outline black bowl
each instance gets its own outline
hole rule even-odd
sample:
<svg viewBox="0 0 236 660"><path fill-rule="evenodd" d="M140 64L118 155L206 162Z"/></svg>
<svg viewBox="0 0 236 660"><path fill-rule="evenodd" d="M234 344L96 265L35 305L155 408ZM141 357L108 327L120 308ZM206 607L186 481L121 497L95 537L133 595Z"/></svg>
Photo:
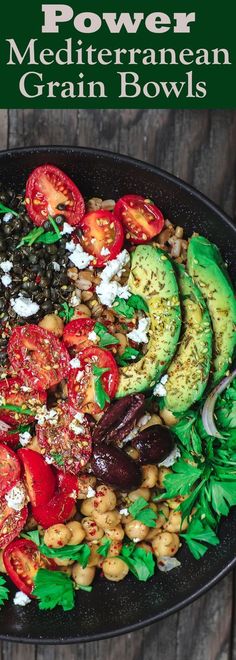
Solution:
<svg viewBox="0 0 236 660"><path fill-rule="evenodd" d="M95 640L131 631L154 622L174 612L205 592L235 566L236 508L222 524L220 532L221 543L219 547L211 548L200 561L196 561L184 546L178 555L183 566L167 574L159 573L146 583L140 583L130 576L120 583L110 583L101 577L96 580L92 594L81 592L77 595L77 606L72 612L64 613L59 608L51 612L40 612L35 603L24 608L15 606L10 602L0 610L0 638L17 641L48 643L66 643ZM42 163L50 162L66 171L78 184L85 197L97 196L116 199L125 193L138 193L153 198L166 216L184 228L190 235L194 229L216 242L229 266L231 277L236 281L236 262L235 258L236 230L229 218L208 199L178 179L156 168L130 158L102 151L79 148L44 147L40 148L20 149L0 153L0 178L4 186L21 190L31 170Z"/></svg>

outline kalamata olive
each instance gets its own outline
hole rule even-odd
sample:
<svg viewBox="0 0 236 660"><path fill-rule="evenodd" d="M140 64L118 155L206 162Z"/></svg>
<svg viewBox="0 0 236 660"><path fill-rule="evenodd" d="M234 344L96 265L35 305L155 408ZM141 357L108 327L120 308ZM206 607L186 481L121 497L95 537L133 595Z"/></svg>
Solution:
<svg viewBox="0 0 236 660"><path fill-rule="evenodd" d="M120 441L128 435L131 430L135 425L137 419L142 412L145 398L143 394L135 394L133 395L128 395L118 400L109 406L94 430L93 437L93 441L97 443L103 442L109 444L112 442Z"/></svg>
<svg viewBox="0 0 236 660"><path fill-rule="evenodd" d="M168 427L158 424L149 427L140 432L138 435L133 438L132 445L139 453L139 460L141 464L158 463L162 462L170 453L174 446L174 438L172 433Z"/></svg>
<svg viewBox="0 0 236 660"><path fill-rule="evenodd" d="M104 482L106 485L111 486L126 492L131 489L136 489L141 485L142 477L140 467L137 463L124 452L116 447L103 445L95 445L91 465L92 470L95 476Z"/></svg>

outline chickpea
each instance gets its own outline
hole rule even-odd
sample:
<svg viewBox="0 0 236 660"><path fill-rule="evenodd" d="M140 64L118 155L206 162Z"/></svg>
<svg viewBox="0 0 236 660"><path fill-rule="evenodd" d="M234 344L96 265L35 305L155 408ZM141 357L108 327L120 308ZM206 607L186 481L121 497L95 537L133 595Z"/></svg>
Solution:
<svg viewBox="0 0 236 660"><path fill-rule="evenodd" d="M112 541L112 542L109 549L109 557L117 556L120 554L122 547L122 541Z"/></svg>
<svg viewBox="0 0 236 660"><path fill-rule="evenodd" d="M58 337L62 337L63 336L64 326L63 320L58 316L55 314L48 314L43 317L43 318L39 323L38 325L44 329L49 331L53 333L54 335Z"/></svg>
<svg viewBox="0 0 236 660"><path fill-rule="evenodd" d="M93 490L96 485L96 477L88 475L81 475L78 479L78 490L77 499L83 499L87 498L88 494L88 490L90 486Z"/></svg>
<svg viewBox="0 0 236 660"><path fill-rule="evenodd" d="M81 505L80 508L81 513L85 516L92 516L94 512L94 498L90 498L85 500L84 500Z"/></svg>
<svg viewBox="0 0 236 660"><path fill-rule="evenodd" d="M82 318L91 317L91 311L88 306L84 304L81 304L77 306L74 311L73 320L77 319L78 318Z"/></svg>
<svg viewBox="0 0 236 660"><path fill-rule="evenodd" d="M116 504L117 500L116 501L116 496L113 490L112 490L105 485L102 485L97 488L95 497L94 498L94 508L97 512L102 513L115 509Z"/></svg>
<svg viewBox="0 0 236 660"><path fill-rule="evenodd" d="M125 526L125 534L132 540L137 539L140 541L145 539L146 538L149 531L149 528L140 521L136 520L133 519L132 521L128 522Z"/></svg>
<svg viewBox="0 0 236 660"><path fill-rule="evenodd" d="M63 524L57 524L50 527L45 531L44 536L44 542L48 547L55 548L59 548L67 545L71 538L71 533L67 526Z"/></svg>
<svg viewBox="0 0 236 660"><path fill-rule="evenodd" d="M147 424L142 425L141 429L143 430L153 425L162 425L163 423L161 418L156 414L152 414L150 419L145 423Z"/></svg>
<svg viewBox="0 0 236 660"><path fill-rule="evenodd" d="M105 531L106 536L110 539L108 540L117 541L122 541L124 537L125 533L123 528L122 525L117 525L115 528L111 529L107 528Z"/></svg>
<svg viewBox="0 0 236 660"><path fill-rule="evenodd" d="M3 552L4 551L0 550L0 571L1 573L5 573L7 572L5 566L3 562Z"/></svg>
<svg viewBox="0 0 236 660"><path fill-rule="evenodd" d="M149 501L151 494L149 488L144 487L140 487L140 488L133 491L129 492L128 497L131 502L135 502L138 498L142 497L147 501Z"/></svg>
<svg viewBox="0 0 236 660"><path fill-rule="evenodd" d="M161 528L163 528L165 524L168 519L169 513L169 509L167 505L160 503L157 507L157 517L156 521L155 528L150 528L150 529L147 535L146 540L150 541L156 537L160 532Z"/></svg>
<svg viewBox="0 0 236 660"><path fill-rule="evenodd" d="M186 499L187 499L188 495L183 496L179 495L178 497L167 500L167 503L170 509L177 509L181 503L182 502Z"/></svg>
<svg viewBox="0 0 236 660"><path fill-rule="evenodd" d="M113 529L119 524L121 520L121 516L119 512L117 510L109 511L103 514L99 513L95 510L93 514L93 516L95 520L100 527L104 529Z"/></svg>
<svg viewBox="0 0 236 660"><path fill-rule="evenodd" d="M82 567L79 563L75 563L72 570L72 576L76 584L83 586L90 586L94 579L96 570L95 567L89 566L85 568Z"/></svg>
<svg viewBox="0 0 236 660"><path fill-rule="evenodd" d="M87 566L90 567L94 567L99 565L100 563L101 557L97 552L97 551L100 546L100 540L98 545L98 543L89 543L90 551L90 557Z"/></svg>
<svg viewBox="0 0 236 660"><path fill-rule="evenodd" d="M158 469L156 465L144 465L142 468L142 475L143 479L141 487L144 488L153 488L156 484L158 480Z"/></svg>
<svg viewBox="0 0 236 660"><path fill-rule="evenodd" d="M184 519L186 520L182 521L182 516L180 511L177 511L172 509L169 516L169 520L165 523L164 528L166 531L171 532L177 532L184 531L186 530L188 526L188 522L186 518Z"/></svg>
<svg viewBox="0 0 236 660"><path fill-rule="evenodd" d="M104 534L104 532L96 523L92 518L87 517L82 519L81 524L85 532L85 536L86 540L91 541L96 541L101 538Z"/></svg>
<svg viewBox="0 0 236 660"><path fill-rule="evenodd" d="M180 541L178 536L174 533L166 532L162 532L153 539L152 544L153 549L155 554L157 558L165 556L174 556L179 549Z"/></svg>
<svg viewBox="0 0 236 660"><path fill-rule="evenodd" d="M66 526L69 530L71 534L71 537L69 541L68 540L68 545L76 545L82 543L85 537L85 532L80 522L79 522L75 520L74 521L70 521Z"/></svg>
<svg viewBox="0 0 236 660"><path fill-rule="evenodd" d="M164 467L159 467L158 474L158 484L161 489L163 489L165 488L164 483L165 476L172 473L172 470L169 468L162 466Z"/></svg>
<svg viewBox="0 0 236 660"><path fill-rule="evenodd" d="M161 417L166 425L169 426L171 426L177 423L178 422L178 418L175 417L172 412L167 409L168 408L163 408L160 412Z"/></svg>
<svg viewBox="0 0 236 660"><path fill-rule="evenodd" d="M104 560L102 567L104 575L108 580L118 582L125 578L129 571L129 569L127 565L121 558L117 557L109 557Z"/></svg>
<svg viewBox="0 0 236 660"><path fill-rule="evenodd" d="M152 554L152 549L149 544L144 542L141 542L137 544L137 547L140 548L144 549L147 552L151 552Z"/></svg>

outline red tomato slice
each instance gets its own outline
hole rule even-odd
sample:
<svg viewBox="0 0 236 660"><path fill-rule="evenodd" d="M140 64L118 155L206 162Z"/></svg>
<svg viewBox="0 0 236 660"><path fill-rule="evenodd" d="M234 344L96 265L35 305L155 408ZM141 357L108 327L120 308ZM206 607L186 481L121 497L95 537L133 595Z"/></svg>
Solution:
<svg viewBox="0 0 236 660"><path fill-rule="evenodd" d="M115 258L120 252L124 242L124 231L121 223L113 213L103 210L99 210L86 214L83 218L79 227L79 239L85 251L94 256L93 266L101 267L108 261Z"/></svg>
<svg viewBox="0 0 236 660"><path fill-rule="evenodd" d="M91 455L92 445L89 423L85 417L80 421L75 419L76 412L71 410L68 405L64 403L57 406L58 416L54 425L50 424L50 420L45 420L44 425L37 425L36 430L38 442L42 448L46 449L47 455L52 459L55 466L62 465L64 469L76 474L86 465Z"/></svg>
<svg viewBox="0 0 236 660"><path fill-rule="evenodd" d="M8 344L8 354L11 365L16 372L20 372L25 384L39 391L47 389L59 383L68 374L70 357L64 344L51 333L36 325L27 325L25 326L18 326L14 328Z"/></svg>
<svg viewBox="0 0 236 660"><path fill-rule="evenodd" d="M27 506L26 506L18 512L10 508L7 504L4 495L0 500L0 548L3 549L14 539L18 536L26 523L28 515L28 510Z"/></svg>
<svg viewBox="0 0 236 660"><path fill-rule="evenodd" d="M17 456L23 464L24 470L24 479L26 488L32 505L35 506L47 504L54 494L56 489L56 478L52 469L46 462L41 454L28 448L18 449Z"/></svg>
<svg viewBox="0 0 236 660"><path fill-rule="evenodd" d="M65 326L63 338L64 342L67 347L73 347L77 349L82 350L88 346L90 346L94 343L88 339L88 334L93 331L96 321L90 318L81 318L70 322Z"/></svg>
<svg viewBox="0 0 236 660"><path fill-rule="evenodd" d="M53 570L58 570L58 568L53 560L41 555L36 544L29 540L25 539L18 539L8 544L3 553L3 561L7 572L12 581L18 589L29 596L31 596L34 589L34 580L39 568L45 568Z"/></svg>
<svg viewBox="0 0 236 660"><path fill-rule="evenodd" d="M13 433L12 431L16 430L11 424L4 421L0 419L0 443L5 443L9 445L10 447L14 447L18 444L19 440L19 435L17 432Z"/></svg>
<svg viewBox="0 0 236 660"><path fill-rule="evenodd" d="M17 482L20 478L21 468L20 463L14 451L5 445L0 445L0 497L6 494Z"/></svg>
<svg viewBox="0 0 236 660"><path fill-rule="evenodd" d="M79 190L75 184L65 173L55 166L46 164L35 169L31 174L26 185L26 208L29 215L35 225L40 226L44 224L49 215L55 217L59 215L63 215L68 223L73 226L78 225L85 212L85 205L84 200Z"/></svg>
<svg viewBox="0 0 236 660"><path fill-rule="evenodd" d="M58 487L59 491L64 493L76 499L76 495L78 490L78 480L77 476L69 472L65 472L61 470L57 470L57 477Z"/></svg>
<svg viewBox="0 0 236 660"><path fill-rule="evenodd" d="M161 232L164 225L164 217L160 210L148 200L141 196L135 195L126 195L118 200L115 206L114 213L123 224L126 231L126 236L132 243L136 244L145 243Z"/></svg>
<svg viewBox="0 0 236 660"><path fill-rule="evenodd" d="M26 387L24 382L17 378L9 378L0 382L0 394L4 399L6 404L14 405L19 407L28 409L33 411L37 410L38 406L46 403L46 392L38 392ZM31 416L12 411L0 409L0 419L7 424L14 425L14 426L27 424L34 421L34 414ZM25 392L25 388L30 390Z"/></svg>
<svg viewBox="0 0 236 660"><path fill-rule="evenodd" d="M75 499L63 493L56 493L50 502L43 506L32 507L32 514L35 519L43 528L47 528L55 524L63 523L70 519L75 511Z"/></svg>
<svg viewBox="0 0 236 660"><path fill-rule="evenodd" d="M96 377L93 373L93 367L104 368L108 370L102 374L100 380L103 388L110 399L114 398L118 387L119 379L119 371L115 360L109 351L98 347L93 346L85 349L80 354L81 369L75 369L71 370L68 380L68 394L69 402L75 409L78 408L84 412L94 415L101 412L101 408L97 401L95 386L95 381Z"/></svg>

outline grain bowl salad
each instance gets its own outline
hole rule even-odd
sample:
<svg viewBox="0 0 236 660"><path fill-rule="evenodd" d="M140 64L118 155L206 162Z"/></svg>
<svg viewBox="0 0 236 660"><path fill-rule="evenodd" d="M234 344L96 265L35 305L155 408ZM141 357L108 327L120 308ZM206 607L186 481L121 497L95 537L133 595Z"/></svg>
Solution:
<svg viewBox="0 0 236 660"><path fill-rule="evenodd" d="M34 600L42 611L60 606L65 612L75 607L76 590L92 591L94 579L120 582L130 572L136 580L158 579L158 571L181 570L181 546L185 544L198 562L210 547L219 544L218 532L221 519L236 503L236 371L233 365L235 343L236 301L226 266L217 246L195 233L189 238L184 235L184 230L167 219L153 201L129 191L119 200L95 198L84 200L76 184L61 170L50 164L38 167L30 174L24 191L0 189L0 556L0 605L10 597L8 576L17 589L14 599L15 606L23 606Z"/></svg>

